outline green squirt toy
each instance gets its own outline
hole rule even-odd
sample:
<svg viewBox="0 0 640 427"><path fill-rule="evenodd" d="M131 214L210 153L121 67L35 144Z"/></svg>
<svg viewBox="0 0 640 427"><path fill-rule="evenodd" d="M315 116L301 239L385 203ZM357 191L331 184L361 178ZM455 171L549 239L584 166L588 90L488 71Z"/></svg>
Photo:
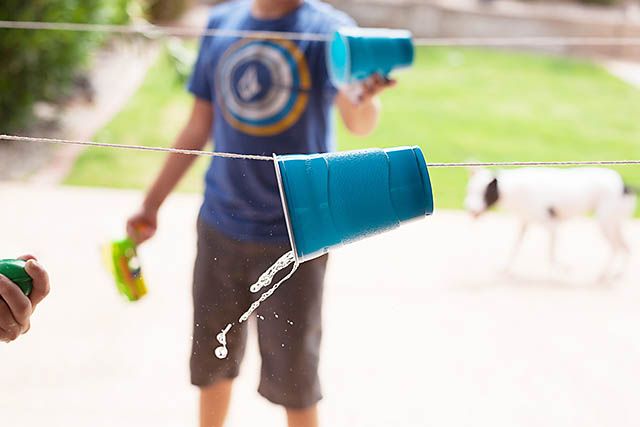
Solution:
<svg viewBox="0 0 640 427"><path fill-rule="evenodd" d="M119 293L124 296L130 301L136 301L142 298L147 292L146 286L137 254L136 245L129 237L124 239L113 241L104 246L104 253L105 262L111 271Z"/></svg>
<svg viewBox="0 0 640 427"><path fill-rule="evenodd" d="M6 277L18 286L26 296L30 295L33 288L33 282L31 277L27 273L25 269L26 261L15 259L2 259L0 262L0 273Z"/></svg>

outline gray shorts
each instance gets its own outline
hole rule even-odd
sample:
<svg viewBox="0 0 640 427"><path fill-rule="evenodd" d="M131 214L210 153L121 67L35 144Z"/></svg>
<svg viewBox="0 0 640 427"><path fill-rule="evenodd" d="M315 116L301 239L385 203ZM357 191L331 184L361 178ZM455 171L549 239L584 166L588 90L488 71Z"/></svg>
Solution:
<svg viewBox="0 0 640 427"><path fill-rule="evenodd" d="M193 295L194 315L193 340L190 364L192 384L201 387L210 385L221 379L232 379L238 375L247 340L247 322L237 323L238 318L260 294L252 294L248 289L265 270L291 248L288 244L266 244L237 241L222 234L199 219L198 224L198 251L194 269ZM317 259L303 263L291 279L284 283L256 312L258 316L256 322L262 363L259 393L272 402L288 408L307 408L322 399L318 373L319 353L321 338L321 310L323 287L327 255ZM229 322L235 325L227 335L228 357L221 360L214 355L214 349L219 345L215 337ZM290 270L286 269L277 275L273 283Z"/></svg>

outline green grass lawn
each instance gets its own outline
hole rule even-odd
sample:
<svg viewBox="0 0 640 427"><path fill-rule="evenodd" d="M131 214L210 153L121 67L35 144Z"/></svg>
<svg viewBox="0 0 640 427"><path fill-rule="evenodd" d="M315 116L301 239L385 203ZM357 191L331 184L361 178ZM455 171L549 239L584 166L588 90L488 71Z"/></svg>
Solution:
<svg viewBox="0 0 640 427"><path fill-rule="evenodd" d="M344 150L369 147L387 147L403 145L417 145L423 148L427 161L438 162L473 160L492 161L525 160L579 160L640 158L640 92L611 76L599 67L585 62L537 55L478 50L437 48L417 50L415 67L398 75L399 86L383 95L384 112L379 128L367 138L351 137L341 126L339 130L339 149ZM162 57L150 71L142 87L115 119L96 135L96 141L115 143L169 146L186 119L191 100L177 80L167 58ZM67 184L78 185L143 188L148 185L163 162L162 154L91 148L82 154L66 180ZM431 170L437 208L461 208L467 174L464 169ZM201 191L202 176L207 160L202 158L180 186L182 190ZM640 186L640 167L619 167L628 183Z"/></svg>

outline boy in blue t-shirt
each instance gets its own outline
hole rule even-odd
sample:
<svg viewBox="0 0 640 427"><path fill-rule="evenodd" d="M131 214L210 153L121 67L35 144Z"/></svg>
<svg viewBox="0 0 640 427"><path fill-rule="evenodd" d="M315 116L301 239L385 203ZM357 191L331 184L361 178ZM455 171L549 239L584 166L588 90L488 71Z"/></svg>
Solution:
<svg viewBox="0 0 640 427"><path fill-rule="evenodd" d="M380 106L375 94L394 82L376 76L368 80L357 102L334 87L330 82L325 61L325 43L320 41L221 37L204 37L189 85L195 99L190 119L175 143L176 148L202 150L211 132L216 151L261 155L328 152L334 149L333 105L337 106L342 120L351 132L361 135L369 133L377 124ZM232 381L238 374L247 336L246 323L236 324L227 337L229 356L221 360L215 357L216 336L227 324L236 321L256 297L247 289L273 262L290 249L273 163L265 161L214 158L206 175L206 189L198 223L198 253L195 265L193 286L194 324L191 370L191 382L201 389L200 426L218 426L223 424L229 401ZM317 426L316 404L321 398L317 368L321 334L321 303L326 260L325 256L302 264L296 274L256 312L262 368L259 392L269 400L286 408L289 426ZM237 0L213 7L207 28L235 30L329 34L339 27L356 25L348 16L317 0ZM193 156L172 154L147 195L141 210L128 221L128 233L140 243L155 234L158 209L194 160Z"/></svg>

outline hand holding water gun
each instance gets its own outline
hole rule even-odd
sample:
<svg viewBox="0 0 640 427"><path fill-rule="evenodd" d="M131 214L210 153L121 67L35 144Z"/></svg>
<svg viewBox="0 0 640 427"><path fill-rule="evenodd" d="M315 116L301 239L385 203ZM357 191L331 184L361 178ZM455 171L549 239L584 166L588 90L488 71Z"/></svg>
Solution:
<svg viewBox="0 0 640 427"><path fill-rule="evenodd" d="M109 242L103 249L106 264L112 273L119 293L124 296L130 301L137 301L147 294L147 290L137 252L137 246L154 235L157 227L157 211L143 209L127 221L127 237Z"/></svg>
<svg viewBox="0 0 640 427"><path fill-rule="evenodd" d="M138 245L151 238L155 234L157 227L157 210L147 209L143 208L133 216L126 222L127 238L112 241L104 247L105 261L112 273L119 293L124 296L130 301L137 301L147 294L147 290L137 252Z"/></svg>
<svg viewBox="0 0 640 427"><path fill-rule="evenodd" d="M37 261L35 257L28 255L15 259L0 260L0 342L11 342L29 330L31 316L36 306L49 294L49 280L47 272Z"/></svg>

